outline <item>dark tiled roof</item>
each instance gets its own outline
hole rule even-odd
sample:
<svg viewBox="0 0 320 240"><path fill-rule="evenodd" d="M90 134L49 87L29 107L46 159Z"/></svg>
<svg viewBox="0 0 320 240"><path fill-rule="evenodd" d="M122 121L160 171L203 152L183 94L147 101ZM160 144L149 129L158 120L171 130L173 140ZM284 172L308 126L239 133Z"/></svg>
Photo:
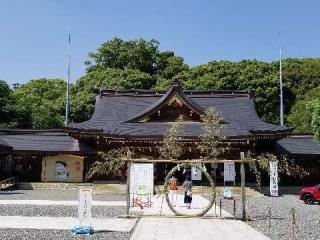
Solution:
<svg viewBox="0 0 320 240"><path fill-rule="evenodd" d="M84 122L69 125L70 128L79 129L100 129L106 134L137 136L162 136L173 123L167 122L157 122L133 123L131 120L153 109L160 104L166 93L162 92L134 90L114 91L108 90L100 94L97 98L95 110L91 119ZM187 103L197 107L199 111L205 111L212 107L216 109L227 123L226 128L222 133L226 136L235 136L233 137L253 135L255 131L267 132L290 131L286 128L283 128L279 126L263 122L258 116L256 112L253 99L245 92L241 91L221 91L217 92L211 91L181 91L183 97L189 100ZM198 136L201 132L201 122L184 122L184 135L193 137Z"/></svg>
<svg viewBox="0 0 320 240"><path fill-rule="evenodd" d="M280 153L286 154L297 155L320 155L320 143L314 140L312 135L294 135L287 137L280 140L275 143L275 150Z"/></svg>
<svg viewBox="0 0 320 240"><path fill-rule="evenodd" d="M51 152L92 152L93 150L91 147L84 143L80 143L75 139L69 136L65 133L60 130L0 130L0 142L3 141L15 151L28 151Z"/></svg>
<svg viewBox="0 0 320 240"><path fill-rule="evenodd" d="M10 145L2 139L0 137L0 150L1 148L6 149L11 149Z"/></svg>

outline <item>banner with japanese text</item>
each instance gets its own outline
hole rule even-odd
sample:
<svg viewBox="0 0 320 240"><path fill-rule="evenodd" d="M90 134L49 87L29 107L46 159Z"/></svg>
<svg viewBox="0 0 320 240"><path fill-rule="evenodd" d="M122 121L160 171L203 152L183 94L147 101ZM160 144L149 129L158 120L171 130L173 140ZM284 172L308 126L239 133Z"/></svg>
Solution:
<svg viewBox="0 0 320 240"><path fill-rule="evenodd" d="M277 161L273 161L271 162L270 163L270 195L273 196L278 196L278 163Z"/></svg>

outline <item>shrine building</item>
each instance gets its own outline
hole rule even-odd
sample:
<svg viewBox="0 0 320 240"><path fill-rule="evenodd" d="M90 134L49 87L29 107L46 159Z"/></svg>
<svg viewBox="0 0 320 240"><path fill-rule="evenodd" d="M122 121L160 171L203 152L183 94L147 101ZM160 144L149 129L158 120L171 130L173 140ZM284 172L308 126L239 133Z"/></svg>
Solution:
<svg viewBox="0 0 320 240"><path fill-rule="evenodd" d="M229 149L222 158L231 160L240 158L240 152L249 152L256 153L271 152L277 154L285 154L298 160L311 174L306 178L312 181L320 181L320 144L315 142L310 135L293 135L291 129L264 122L259 117L255 108L254 100L247 91L232 90L222 91L207 91L184 90L176 80L167 91L143 90L102 90L96 98L96 103L94 113L88 121L71 124L61 129L43 130L0 130L0 176L20 176L21 181L82 182L92 163L97 160L97 152L122 147L128 147L135 158L159 159L158 149L167 130L180 118L182 119L183 133L180 137L185 144L184 151L180 159L199 159L200 155L197 147L203 124L200 117L210 108L214 108L222 118L224 127L222 131L224 138L223 142ZM156 174L159 179L163 179L171 164L155 164ZM219 172L223 171L223 165L218 168L218 178ZM110 179L110 175L98 179Z"/></svg>

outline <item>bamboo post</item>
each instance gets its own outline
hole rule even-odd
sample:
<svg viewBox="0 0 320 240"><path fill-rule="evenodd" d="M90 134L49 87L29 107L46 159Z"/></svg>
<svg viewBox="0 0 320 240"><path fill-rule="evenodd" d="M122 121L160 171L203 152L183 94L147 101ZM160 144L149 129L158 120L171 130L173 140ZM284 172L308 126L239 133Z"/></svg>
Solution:
<svg viewBox="0 0 320 240"><path fill-rule="evenodd" d="M271 211L271 207L268 207L268 229L269 237L271 237L271 213L272 215Z"/></svg>
<svg viewBox="0 0 320 240"><path fill-rule="evenodd" d="M249 204L247 200L245 202L246 219L247 223L248 222L250 218L249 215Z"/></svg>
<svg viewBox="0 0 320 240"><path fill-rule="evenodd" d="M127 182L126 186L127 190L126 188L127 195L127 199L126 214L129 215L130 215L130 176L131 162L128 162L127 167Z"/></svg>
<svg viewBox="0 0 320 240"><path fill-rule="evenodd" d="M215 211L215 215L217 218L217 210L216 212L217 208L216 210L217 205L216 200L215 198L214 205Z"/></svg>
<svg viewBox="0 0 320 240"><path fill-rule="evenodd" d="M236 220L236 199L233 199L233 210L234 220Z"/></svg>
<svg viewBox="0 0 320 240"><path fill-rule="evenodd" d="M242 220L246 220L247 216L246 211L246 202L245 185L245 170L244 161L243 161L242 160L240 168L241 178L241 189L242 207ZM240 152L240 158L243 160L244 160L244 156L244 152Z"/></svg>
<svg viewBox="0 0 320 240"><path fill-rule="evenodd" d="M296 240L296 212L294 208L291 208L290 214L291 216L291 240Z"/></svg>

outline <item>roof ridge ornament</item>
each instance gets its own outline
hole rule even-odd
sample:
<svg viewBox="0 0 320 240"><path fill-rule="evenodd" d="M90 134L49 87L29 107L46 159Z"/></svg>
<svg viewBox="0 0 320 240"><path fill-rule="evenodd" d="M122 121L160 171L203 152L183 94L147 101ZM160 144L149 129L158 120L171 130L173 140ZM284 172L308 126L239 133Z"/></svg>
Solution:
<svg viewBox="0 0 320 240"><path fill-rule="evenodd" d="M172 81L172 85L171 86L165 94L155 103L148 108L141 112L136 116L124 122L128 123L131 122L131 123L136 122L144 122L149 120L149 116L154 113L156 112L166 105L170 105L174 102L177 102L180 106L184 105L189 108L189 110L193 111L193 113L197 113L198 115L202 115L206 112L191 99L185 95L182 88L181 87L180 81L176 79Z"/></svg>
<svg viewBox="0 0 320 240"><path fill-rule="evenodd" d="M177 79L174 79L172 82L171 86L177 86L181 88L181 81Z"/></svg>

